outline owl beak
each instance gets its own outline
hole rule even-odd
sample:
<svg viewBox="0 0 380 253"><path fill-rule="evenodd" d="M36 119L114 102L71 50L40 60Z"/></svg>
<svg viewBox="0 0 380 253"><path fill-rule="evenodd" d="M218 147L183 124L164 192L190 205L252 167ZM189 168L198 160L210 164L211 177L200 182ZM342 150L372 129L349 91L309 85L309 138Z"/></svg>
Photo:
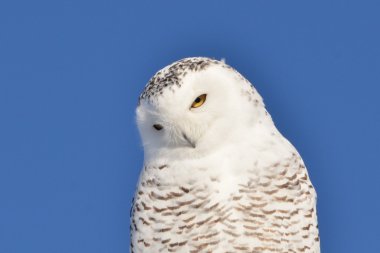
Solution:
<svg viewBox="0 0 380 253"><path fill-rule="evenodd" d="M183 137L188 143L192 148L196 148L196 146L195 142L191 141L186 135L186 134L183 133L182 135Z"/></svg>

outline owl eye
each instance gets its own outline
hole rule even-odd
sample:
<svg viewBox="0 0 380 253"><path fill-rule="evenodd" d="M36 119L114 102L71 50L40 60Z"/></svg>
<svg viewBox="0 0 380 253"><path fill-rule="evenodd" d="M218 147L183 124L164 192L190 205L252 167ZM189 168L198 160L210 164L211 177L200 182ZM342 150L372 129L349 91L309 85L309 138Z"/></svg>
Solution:
<svg viewBox="0 0 380 253"><path fill-rule="evenodd" d="M154 128L158 131L163 129L163 126L159 124L154 124L153 127Z"/></svg>
<svg viewBox="0 0 380 253"><path fill-rule="evenodd" d="M201 94L203 95L198 96L194 101L191 106L191 108L197 108L203 105L206 100L206 96L208 95L204 94Z"/></svg>

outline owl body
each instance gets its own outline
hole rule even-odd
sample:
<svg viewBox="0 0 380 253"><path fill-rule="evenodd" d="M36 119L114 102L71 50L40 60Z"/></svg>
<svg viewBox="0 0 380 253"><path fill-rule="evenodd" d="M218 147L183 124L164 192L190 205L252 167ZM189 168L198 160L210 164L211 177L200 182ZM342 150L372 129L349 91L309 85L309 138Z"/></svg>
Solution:
<svg viewBox="0 0 380 253"><path fill-rule="evenodd" d="M222 62L203 58L188 58L173 64L157 73L151 80L140 98L140 104L137 110L137 118L143 142L145 158L132 208L131 219L131 252L211 252L220 253L225 252L319 252L319 241L316 212L316 195L303 162L297 151L277 130L265 108L261 98L253 86L238 73ZM193 108L191 102L201 94L207 94L206 100L201 107ZM219 110L227 106L228 110ZM190 97L187 102L183 97Z"/></svg>

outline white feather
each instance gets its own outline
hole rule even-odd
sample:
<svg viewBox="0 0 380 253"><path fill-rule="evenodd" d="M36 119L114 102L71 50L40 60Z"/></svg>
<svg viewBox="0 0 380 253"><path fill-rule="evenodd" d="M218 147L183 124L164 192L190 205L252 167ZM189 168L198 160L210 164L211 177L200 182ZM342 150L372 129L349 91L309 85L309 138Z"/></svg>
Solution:
<svg viewBox="0 0 380 253"><path fill-rule="evenodd" d="M238 73L225 65L223 61L199 71L189 71L181 80L181 86L162 89L162 93L150 99L142 99L137 109L137 121L144 148L144 166L137 191L132 220L132 252L190 252L200 246L194 238L213 232L219 233L212 238L219 242L212 244L213 240L203 240L209 245L195 252L228 252L239 252L254 252L261 247L261 252L269 252L277 247L280 252L319 252L319 242L315 209L315 193L308 178L303 184L298 177L308 174L295 148L280 134L266 110L262 98L249 82ZM245 214L239 210L239 205L252 205L252 195L241 193L244 184L266 202L265 207L256 210L267 213L269 218L257 225L257 230L262 232L255 234L244 221ZM269 242L259 237L260 233L264 234L273 227L274 217L270 212L305 210L305 215L309 216L306 209L314 208L314 213L308 218L295 214L298 223L292 225L291 221L283 220L273 240L268 234ZM207 211L211 204L223 205L229 213L230 228L224 224L210 224L212 219L201 226L197 225L215 213ZM177 205L195 199L206 199L209 203L204 203L201 211L190 204L186 208L181 206L185 213L175 217L175 208L165 216L164 211L158 212L154 208L169 210ZM156 194L167 196L174 192L179 194L181 187L192 189L198 193L184 193L181 197L165 200L160 199ZM309 224L312 226L309 239L304 239L299 235L291 237L284 234L296 233ZM194 99L203 94L207 94L206 102L200 108L191 108ZM196 216L192 229L181 228L192 216ZM278 187L293 181L299 184L282 189ZM294 202L274 201L274 196L279 199L294 198ZM272 189L280 189L273 196L263 193ZM155 123L162 125L163 129L158 131L152 127ZM195 149L183 136L195 143ZM240 196L241 200L235 202L231 200ZM239 237L227 233L229 228L232 234L237 233ZM161 71L170 71L170 65ZM280 174L284 168L288 168L285 173ZM305 197L301 196L303 192L308 192ZM254 212L255 207L246 212ZM170 231L165 231L166 227L171 227ZM297 179L291 179L296 174ZM149 207L144 209L143 204Z"/></svg>

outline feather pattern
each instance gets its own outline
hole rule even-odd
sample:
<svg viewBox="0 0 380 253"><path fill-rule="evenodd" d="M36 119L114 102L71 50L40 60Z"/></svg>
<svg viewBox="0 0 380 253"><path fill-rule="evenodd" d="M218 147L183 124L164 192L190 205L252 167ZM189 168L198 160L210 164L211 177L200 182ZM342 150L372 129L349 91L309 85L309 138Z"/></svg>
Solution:
<svg viewBox="0 0 380 253"><path fill-rule="evenodd" d="M160 100L159 96L165 97L165 89L162 94L146 93L155 88L146 88L140 99L147 102L140 104L138 110L138 121L146 154L131 212L131 253L152 252L189 252L193 253L214 252L250 252L305 252L320 253L319 238L316 211L316 194L302 159L296 150L277 130L265 108L261 98L247 80L230 67L225 68L223 62L201 58L191 58L186 61L192 63L202 60L199 69L193 67L189 71L202 74L194 79L176 80L181 84L191 87L194 82L215 82L215 72L222 81L218 82L218 89L228 89L233 82L239 102L231 94L231 107L238 103L237 109L244 108L239 115L235 115L237 110L223 114L229 121L218 121L219 114L213 110L212 103L202 113L211 119L200 126L192 121L192 115L179 117L173 112L164 110L172 104L166 100ZM148 126L158 120L165 122L164 127L169 133L159 136ZM184 132L197 143L196 147L186 146L175 131ZM166 93L171 99L182 94L171 90ZM166 71L171 71L169 67L158 73L165 76ZM207 90L211 95L217 93L212 88ZM155 85L151 80L147 87ZM178 101L174 99L174 103L180 103L183 99ZM187 122L182 126L181 121ZM229 128L232 123L235 127ZM183 89L182 85L177 89Z"/></svg>

